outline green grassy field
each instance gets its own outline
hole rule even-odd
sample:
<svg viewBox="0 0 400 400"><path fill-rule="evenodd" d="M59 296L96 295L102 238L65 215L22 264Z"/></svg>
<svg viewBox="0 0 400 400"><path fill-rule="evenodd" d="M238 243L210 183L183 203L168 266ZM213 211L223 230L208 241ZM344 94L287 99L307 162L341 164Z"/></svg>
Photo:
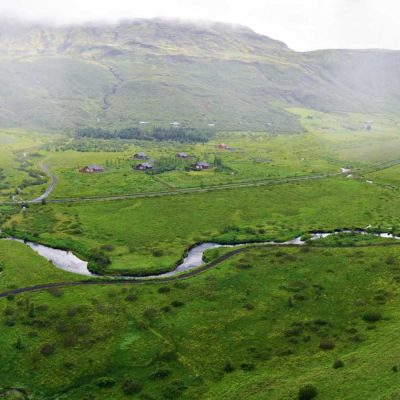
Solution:
<svg viewBox="0 0 400 400"><path fill-rule="evenodd" d="M197 187L288 177L337 172L342 163L329 157L329 150L317 135L309 134L296 135L290 138L283 136L272 136L265 133L220 133L215 140L205 144L192 145L171 143L126 142L127 150L115 152L96 151L80 152L71 150L47 153L46 161L58 178L59 182L51 198L80 197L102 195L113 195L142 192L163 191L178 188ZM184 151L193 158L178 163L176 170L153 175L133 170L140 161L133 159L133 154L143 151L156 162L164 158L175 158L177 152ZM221 160L223 168L200 172L186 170L197 160L207 161L214 166L216 158ZM102 164L106 169L104 173L94 175L82 174L78 170L87 164ZM219 143L227 143L234 151L216 149Z"/></svg>
<svg viewBox="0 0 400 400"><path fill-rule="evenodd" d="M24 199L28 200L40 195L45 189L47 185L47 177L41 174L39 166L41 157L37 152L38 150L46 140L44 137L38 134L19 130L0 130L0 200L12 200L12 196L19 200Z"/></svg>
<svg viewBox="0 0 400 400"><path fill-rule="evenodd" d="M50 198L89 197L163 191L186 188L207 186L318 174L337 173L340 167L347 166L365 168L396 159L400 143L396 132L397 121L392 117L376 115L372 131L365 131L366 114L340 114L332 115L305 109L289 109L299 117L306 133L291 136L249 132L220 132L214 140L205 144L188 145L188 144L124 141L118 144L100 140L81 143L75 139L58 136L46 136L20 131L1 131L0 138L5 145L1 147L1 170L0 195L2 200L10 200L14 194L18 200L28 200L37 196L45 190L48 179L42 174L42 184L34 184L37 179L29 173L40 174L40 163L46 163L59 180ZM165 158L173 159L178 151L184 151L193 157L189 161L178 163L175 170L152 175L133 170L138 161L131 158L137 151L144 151L156 162ZM186 169L196 160L203 160L215 165L217 158L223 167L201 172L194 172ZM104 165L105 173L92 175L79 173L79 168L92 163ZM227 143L234 151L217 150L218 143Z"/></svg>
<svg viewBox="0 0 400 400"><path fill-rule="evenodd" d="M223 243L290 239L312 230L331 230L341 228L364 227L368 225L385 230L398 230L400 219L396 212L398 196L396 192L360 181L343 178L332 178L320 181L312 181L252 188L227 190L215 192L122 201L35 205L9 219L4 227L18 231L22 235L26 232L39 242L69 248L87 256L91 249L109 245L111 249L108 253L112 261L106 272L116 273L127 272L139 274L159 272L172 269L182 256L187 248L196 243L216 240Z"/></svg>
<svg viewBox="0 0 400 400"><path fill-rule="evenodd" d="M393 400L400 396L397 383L400 351L398 341L400 262L398 241L365 236L341 234L299 248L250 248L197 276L169 283L115 284L58 288L0 298L0 398L41 400L176 399L246 399L296 400L299 388L310 383L319 391L316 399L364 399ZM400 234L398 203L396 149L400 148L395 119L376 115L370 131L365 130L365 114L326 114L304 109L291 109L299 118L306 132L288 137L252 132L221 132L207 144L184 144L130 141L112 142L103 141L79 143L70 137L1 131L0 167L4 169L7 187L0 191L5 201L28 176L19 156L25 152L29 167L36 170L45 162L59 181L47 204L31 204L26 207L0 205L1 230L56 247L65 248L92 262L101 253L111 262L94 267L107 274L152 274L171 270L193 244L202 242L239 243L290 239L314 230L327 231L342 228L363 228ZM79 281L86 278L59 270L23 244L0 239L0 292L40 284ZM260 186L128 200L51 203L55 199L153 192L265 179L339 172L340 167L351 167L353 175ZM133 171L132 154L142 150L155 160L172 157L181 150L212 163L217 155L225 168L198 173L187 171L182 165L174 171L153 175ZM19 197L27 200L43 192L47 185L27 185ZM79 168L88 164L102 164L107 170L102 174L81 174ZM214 260L231 249L218 249L206 252L205 261ZM215 146L224 141L236 151L219 151Z"/></svg>
<svg viewBox="0 0 400 400"><path fill-rule="evenodd" d="M0 336L1 351L0 378L2 389L18 388L33 399L53 399L61 394L69 399L122 399L131 397L145 399L266 399L296 399L299 388L307 383L317 387L319 399L389 399L398 397L397 370L399 366L398 325L400 299L398 285L400 277L399 247L360 248L260 249L245 252L198 276L177 283L86 287L22 295L0 302L3 325ZM333 368L335 361L341 368Z"/></svg>
<svg viewBox="0 0 400 400"><path fill-rule="evenodd" d="M76 197L110 196L146 192L166 191L185 188L211 186L223 184L319 174L338 173L341 167L370 168L384 162L396 160L400 142L397 133L397 120L391 116L375 115L371 132L365 129L366 121L372 116L361 114L328 114L306 109L289 109L299 117L306 132L295 135L273 135L263 132L219 132L215 139L205 144L187 144L128 141L115 142L102 140L90 140L83 142L72 138L56 140L54 145L49 141L40 154L58 179L58 183L50 198L54 199ZM140 162L131 158L138 151L143 151L156 162L165 159L173 159L177 152L184 151L192 157L189 161L177 163L176 170L150 175L133 169ZM187 169L196 160L207 161L214 166L217 158L223 167L202 172L194 172ZM99 164L105 167L105 173L91 175L79 173L79 169L88 164ZM227 143L234 151L217 150L218 143Z"/></svg>

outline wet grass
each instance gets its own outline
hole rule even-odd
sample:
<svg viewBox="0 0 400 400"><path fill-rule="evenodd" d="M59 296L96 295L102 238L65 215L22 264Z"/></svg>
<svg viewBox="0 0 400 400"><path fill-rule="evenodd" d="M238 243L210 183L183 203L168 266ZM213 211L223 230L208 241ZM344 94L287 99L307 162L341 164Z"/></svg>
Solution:
<svg viewBox="0 0 400 400"><path fill-rule="evenodd" d="M143 199L107 202L93 202L78 204L57 204L35 205L9 219L5 227L16 230L22 235L26 232L37 241L77 251L80 254L87 254L94 249L107 246L107 252L112 262L107 268L107 272L155 273L171 269L181 259L185 250L195 243L215 240L224 243L242 243L251 241L285 240L293 238L311 230L329 231L339 228L350 228L365 227L369 224L387 230L400 225L396 210L398 198L395 192L361 182L338 178L314 182L305 182L254 188L227 190L207 193Z"/></svg>
<svg viewBox="0 0 400 400"><path fill-rule="evenodd" d="M362 249L312 248L305 252L299 248L249 250L198 276L179 282L131 286L67 288L56 291L22 295L0 301L1 344L2 356L0 379L4 388L17 387L38 399L46 399L61 393L71 399L92 398L129 398L126 389L130 381L139 398L167 399L172 398L193 399L262 399L267 392L270 399L295 399L300 386L312 384L318 389L319 397L332 399L389 398L397 394L397 375L392 369L398 365L397 337L400 299L398 287L400 268L397 248L372 247ZM342 368L334 368L335 360L342 360ZM389 258L395 259L390 265L384 261ZM35 368L35 378L29 373Z"/></svg>

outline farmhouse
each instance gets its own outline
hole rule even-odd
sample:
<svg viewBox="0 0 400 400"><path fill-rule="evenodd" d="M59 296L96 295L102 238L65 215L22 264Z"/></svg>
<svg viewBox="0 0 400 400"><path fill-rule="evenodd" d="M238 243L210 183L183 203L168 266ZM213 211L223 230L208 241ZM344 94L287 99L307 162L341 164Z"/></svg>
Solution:
<svg viewBox="0 0 400 400"><path fill-rule="evenodd" d="M151 170L153 167L153 165L147 162L143 162L145 163L141 163L137 165L136 165L135 169L138 170L142 171L147 170Z"/></svg>
<svg viewBox="0 0 400 400"><path fill-rule="evenodd" d="M104 167L97 165L89 165L84 167L79 170L82 173L99 173L104 172Z"/></svg>
<svg viewBox="0 0 400 400"><path fill-rule="evenodd" d="M147 160L150 158L143 152L138 152L140 153L136 153L134 156L134 159L140 159Z"/></svg>
<svg viewBox="0 0 400 400"><path fill-rule="evenodd" d="M178 159L179 158L184 159L188 158L188 154L184 152L181 152L176 155Z"/></svg>
<svg viewBox="0 0 400 400"><path fill-rule="evenodd" d="M211 167L211 165L209 163L205 162L198 162L194 164L193 167L196 170L203 170L210 169Z"/></svg>

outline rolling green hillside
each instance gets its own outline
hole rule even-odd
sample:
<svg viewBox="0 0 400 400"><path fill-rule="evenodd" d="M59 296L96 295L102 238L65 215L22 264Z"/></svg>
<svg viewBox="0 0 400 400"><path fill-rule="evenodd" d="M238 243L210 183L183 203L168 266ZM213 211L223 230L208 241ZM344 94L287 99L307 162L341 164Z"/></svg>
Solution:
<svg viewBox="0 0 400 400"><path fill-rule="evenodd" d="M61 27L29 25L14 21L2 21L0 28L0 127L20 127L64 131L84 126L121 127L136 125L141 121L149 121L156 125L167 125L175 121L191 126L202 127L214 122L217 128L228 130L266 130L274 132L298 132L302 130L296 116L287 111L288 107L301 107L330 112L345 111L349 112L392 113L399 106L400 74L400 52L367 50L363 51L338 50L298 53L289 49L285 44L257 34L245 27L222 24L197 24L160 20L137 20L113 25L96 25Z"/></svg>

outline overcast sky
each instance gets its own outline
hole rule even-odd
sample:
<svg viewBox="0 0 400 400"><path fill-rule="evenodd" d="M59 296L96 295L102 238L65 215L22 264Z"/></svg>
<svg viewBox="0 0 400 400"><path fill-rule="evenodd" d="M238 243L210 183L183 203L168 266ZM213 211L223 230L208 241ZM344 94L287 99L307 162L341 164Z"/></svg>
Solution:
<svg viewBox="0 0 400 400"><path fill-rule="evenodd" d="M400 49L400 26L398 21L400 12L400 0L168 0L0 0L0 13L9 16L17 16L32 20L44 20L60 23L77 23L96 20L115 21L122 18L164 17L208 20L245 24L258 32L283 41L296 50L309 50L325 48L379 48Z"/></svg>

